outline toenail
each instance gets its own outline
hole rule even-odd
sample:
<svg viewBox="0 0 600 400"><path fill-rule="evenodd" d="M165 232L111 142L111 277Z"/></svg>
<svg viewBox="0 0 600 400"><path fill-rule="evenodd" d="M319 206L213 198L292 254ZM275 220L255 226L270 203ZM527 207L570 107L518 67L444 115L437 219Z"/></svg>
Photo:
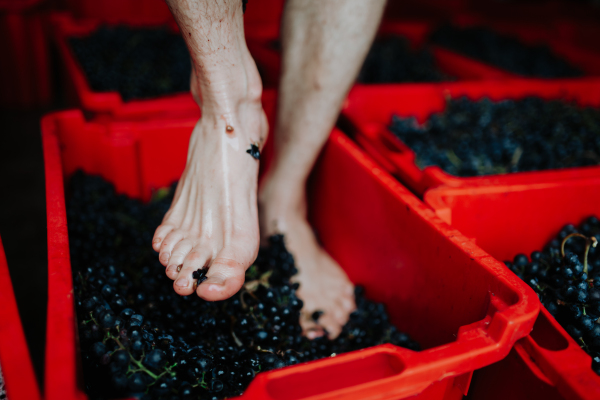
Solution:
<svg viewBox="0 0 600 400"><path fill-rule="evenodd" d="M153 243L158 243L162 240L159 238L155 238L153 241Z"/></svg>
<svg viewBox="0 0 600 400"><path fill-rule="evenodd" d="M187 287L188 285L188 280L187 278L183 278L178 280L174 283L178 286L183 287Z"/></svg>
<svg viewBox="0 0 600 400"><path fill-rule="evenodd" d="M170 253L164 253L161 255L161 259L165 261L169 259L170 255Z"/></svg>
<svg viewBox="0 0 600 400"><path fill-rule="evenodd" d="M177 266L177 272L180 272L182 268L182 265L178 265L180 266Z"/></svg>
<svg viewBox="0 0 600 400"><path fill-rule="evenodd" d="M228 125L226 127L226 131L229 132L229 133L234 131L234 128L232 126Z"/></svg>

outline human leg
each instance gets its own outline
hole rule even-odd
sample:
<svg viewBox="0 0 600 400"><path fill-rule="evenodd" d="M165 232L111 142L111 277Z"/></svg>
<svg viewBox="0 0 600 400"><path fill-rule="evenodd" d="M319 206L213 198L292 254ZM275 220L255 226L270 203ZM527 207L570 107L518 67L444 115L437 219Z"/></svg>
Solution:
<svg viewBox="0 0 600 400"><path fill-rule="evenodd" d="M332 337L337 336L354 307L353 287L342 269L319 245L306 219L305 184L311 169L335 122L346 95L356 77L375 34L386 0L365 1L361 0L288 0L285 7L282 29L282 41L283 53L277 122L275 130L275 157L272 167L259 191L261 235L263 239L275 233L284 233L286 245L295 257L299 272L296 278L300 283L299 295L305 302L302 324L309 337L319 335L318 329L308 317L316 310L323 310L324 314L319 321Z"/></svg>
<svg viewBox="0 0 600 400"><path fill-rule="evenodd" d="M171 206L154 236L152 246L159 253L159 260L166 267L166 273L174 282L174 290L181 295L188 295L196 291L199 296L208 300L220 300L228 298L240 289L244 281L245 271L256 258L259 242L259 237L256 193L257 189L258 161L245 152L252 143L265 143L268 127L261 103L262 85L255 64L246 47L243 28L242 5L241 0L167 0L189 49L193 65L192 92L202 110L202 116L193 131L190 141L186 166L180 180ZM206 281L197 287L192 275L195 270L210 266Z"/></svg>

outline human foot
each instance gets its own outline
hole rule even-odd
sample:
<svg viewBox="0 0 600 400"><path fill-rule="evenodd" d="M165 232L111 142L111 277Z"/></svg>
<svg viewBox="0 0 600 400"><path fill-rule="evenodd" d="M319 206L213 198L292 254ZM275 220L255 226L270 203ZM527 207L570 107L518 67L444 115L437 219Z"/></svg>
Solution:
<svg viewBox="0 0 600 400"><path fill-rule="evenodd" d="M159 251L159 260L166 268L166 274L174 281L174 290L181 295L189 295L195 291L202 298L212 301L223 300L236 293L244 283L245 271L256 258L259 244L257 205L257 181L259 162L246 152L253 143L264 144L268 128L260 100L261 85L254 61L243 51L235 67L237 73L228 72L224 79L192 79L192 90L202 109L202 117L195 127L191 137L186 167L181 177L170 209L155 233L152 244L154 250ZM193 277L193 271L208 267L207 280L199 285Z"/></svg>
<svg viewBox="0 0 600 400"><path fill-rule="evenodd" d="M300 323L306 336L311 340L326 333L331 339L337 337L340 333L343 326L348 320L349 314L356 308L354 300L354 287L343 270L319 245L311 228L306 219L305 206L303 202L295 207L287 207L289 195L293 195L293 191L283 191L280 186L273 184L268 176L266 182L261 188L259 198L261 233L263 240L276 233L283 233L287 249L294 257L298 273L293 279L300 284L297 294L304 302ZM317 310L323 312L316 323L312 317Z"/></svg>

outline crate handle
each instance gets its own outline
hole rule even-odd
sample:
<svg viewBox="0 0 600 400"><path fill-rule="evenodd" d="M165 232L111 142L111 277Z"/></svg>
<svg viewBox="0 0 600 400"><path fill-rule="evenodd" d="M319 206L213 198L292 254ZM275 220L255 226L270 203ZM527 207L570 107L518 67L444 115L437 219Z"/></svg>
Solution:
<svg viewBox="0 0 600 400"><path fill-rule="evenodd" d="M331 357L327 359L296 366L292 369L286 368L258 375L251 384L243 396L248 399L290 400L309 399L315 400L336 399L347 399L366 398L377 392L378 399L399 398L394 389L400 389L393 383L400 374L406 370L406 363L401 356L403 352L392 346L383 345L376 348ZM424 389L430 382L415 380L415 384L404 386L402 390L409 390L417 392ZM384 390L385 394L381 390L382 385L390 385L390 390Z"/></svg>

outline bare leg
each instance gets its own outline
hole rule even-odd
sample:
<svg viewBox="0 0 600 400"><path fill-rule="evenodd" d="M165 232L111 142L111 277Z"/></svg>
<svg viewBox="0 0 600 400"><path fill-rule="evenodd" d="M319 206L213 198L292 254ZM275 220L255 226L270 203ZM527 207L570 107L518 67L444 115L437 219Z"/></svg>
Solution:
<svg viewBox="0 0 600 400"><path fill-rule="evenodd" d="M307 316L317 309L325 311L319 322L333 338L338 335L350 312L355 308L352 285L343 271L319 246L306 219L305 184L310 171L335 122L344 99L356 77L376 31L386 0L288 0L285 7L282 33L283 49L282 73L275 140L276 156L273 166L260 189L259 198L261 233L263 239L274 233L285 233L286 244L295 257L299 272L296 279L301 283L299 294L305 303L302 325L310 338L321 334Z"/></svg>
<svg viewBox="0 0 600 400"><path fill-rule="evenodd" d="M228 298L240 289L244 281L245 271L256 258L259 242L259 233L257 209L257 187L258 161L245 152L252 143L264 143L268 129L261 103L262 86L256 66L247 49L243 33L242 2L237 0L166 0L190 49L193 67L191 90L202 111L202 115L191 136L186 167L179 182L172 205L155 234L152 245L155 250L160 252L159 259L166 268L166 273L174 282L174 290L181 295L188 295L196 291L199 296L208 300L220 300ZM209 265L208 280L197 287L192 277L193 271Z"/></svg>

